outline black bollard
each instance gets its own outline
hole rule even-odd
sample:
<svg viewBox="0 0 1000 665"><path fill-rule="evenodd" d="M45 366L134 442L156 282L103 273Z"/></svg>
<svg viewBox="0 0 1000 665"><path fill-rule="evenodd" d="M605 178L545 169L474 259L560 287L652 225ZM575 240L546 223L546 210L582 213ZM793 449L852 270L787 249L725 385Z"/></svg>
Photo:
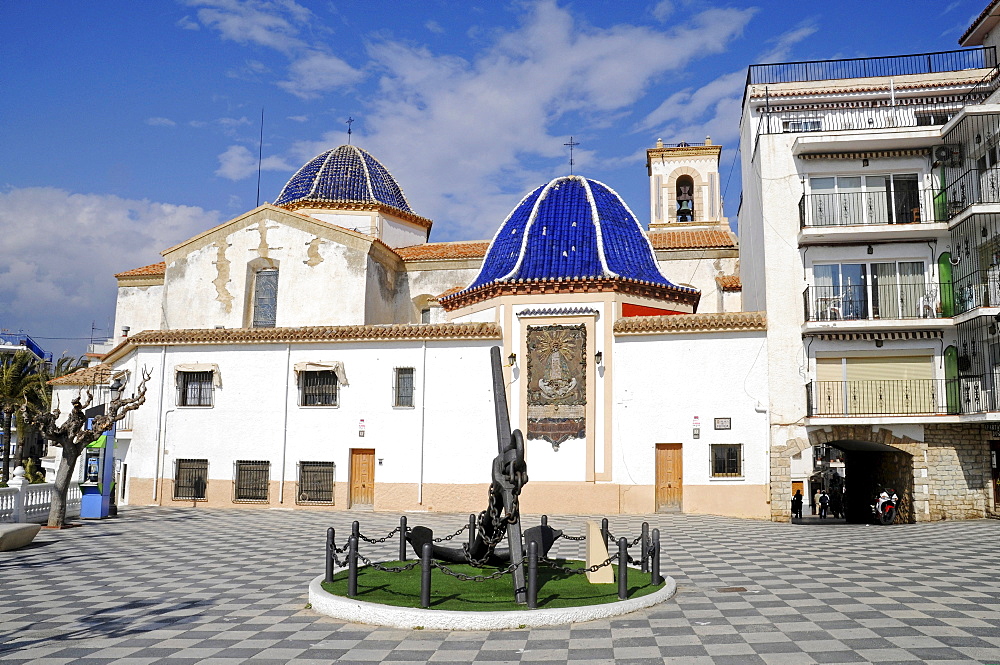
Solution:
<svg viewBox="0 0 1000 665"><path fill-rule="evenodd" d="M468 543L468 551L472 552L475 544L476 538L476 523L477 519L475 514L469 514Z"/></svg>
<svg viewBox="0 0 1000 665"><path fill-rule="evenodd" d="M658 585L663 583L663 579L660 573L660 535L658 529L653 529L652 534L652 563L650 572L651 574L650 580L652 585Z"/></svg>
<svg viewBox="0 0 1000 665"><path fill-rule="evenodd" d="M609 527L609 523L608 518L602 518L601 531L604 541L605 547L609 549L609 540L610 536Z"/></svg>
<svg viewBox="0 0 1000 665"><path fill-rule="evenodd" d="M348 549L348 563L349 567L348 574L348 597L355 597L357 594L357 586L358 538L352 535L349 540Z"/></svg>
<svg viewBox="0 0 1000 665"><path fill-rule="evenodd" d="M352 536L360 539L360 526L359 521L355 520L352 524Z"/></svg>
<svg viewBox="0 0 1000 665"><path fill-rule="evenodd" d="M547 526L548 520L548 516L543 514L540 519L540 523L542 527Z"/></svg>
<svg viewBox="0 0 1000 665"><path fill-rule="evenodd" d="M649 531L649 526L648 522L643 522L641 529L641 537L640 541L642 557L641 558L641 571L645 573L649 572L649 548L650 544Z"/></svg>
<svg viewBox="0 0 1000 665"><path fill-rule="evenodd" d="M618 538L618 596L621 601L627 599L628 589L628 583L627 579L628 573L628 540L624 537Z"/></svg>
<svg viewBox="0 0 1000 665"><path fill-rule="evenodd" d="M527 589L527 603L528 609L537 609L538 581L538 543L533 540L528 543L528 552Z"/></svg>
<svg viewBox="0 0 1000 665"><path fill-rule="evenodd" d="M422 548L421 565L421 591L420 604L422 608L428 608L430 603L431 583L432 543L425 543Z"/></svg>
<svg viewBox="0 0 1000 665"><path fill-rule="evenodd" d="M399 526L399 561L406 561L407 551L407 543L406 539L407 529L407 520L406 516L401 516Z"/></svg>
<svg viewBox="0 0 1000 665"><path fill-rule="evenodd" d="M325 576L324 580L326 584L332 583L334 572L335 540L335 529L331 527L327 530L326 549Z"/></svg>

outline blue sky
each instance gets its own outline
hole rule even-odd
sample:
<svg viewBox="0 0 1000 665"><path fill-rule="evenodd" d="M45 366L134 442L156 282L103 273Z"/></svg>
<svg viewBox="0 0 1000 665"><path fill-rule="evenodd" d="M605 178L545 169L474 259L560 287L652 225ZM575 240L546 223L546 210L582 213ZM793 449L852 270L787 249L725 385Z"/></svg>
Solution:
<svg viewBox="0 0 1000 665"><path fill-rule="evenodd" d="M587 1L463 2L450 0L345 2L293 0L113 0L49 3L8 0L0 3L0 80L6 93L0 123L0 328L25 330L55 354L83 352L93 324L106 336L114 319L115 273L161 260L159 251L256 206L261 108L265 114L260 201L273 201L289 176L312 156L346 142L346 119L353 116L353 142L369 150L396 176L415 212L435 220L431 241L487 239L527 191L568 170L567 140L578 140L575 172L603 181L621 193L643 224L649 217L644 152L656 142L702 141L707 133L724 146L722 170L727 213L734 218L740 190L738 161L733 171L742 89L749 63L836 58L951 50L986 0L800 3L681 0L606 2Z"/></svg>

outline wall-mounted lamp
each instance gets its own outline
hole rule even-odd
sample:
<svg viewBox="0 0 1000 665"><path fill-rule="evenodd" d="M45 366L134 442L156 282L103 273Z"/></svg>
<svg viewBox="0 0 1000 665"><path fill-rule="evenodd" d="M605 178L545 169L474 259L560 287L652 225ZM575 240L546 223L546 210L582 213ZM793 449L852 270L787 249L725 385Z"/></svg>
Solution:
<svg viewBox="0 0 1000 665"><path fill-rule="evenodd" d="M869 159L867 158L863 158L862 161L862 166L865 167L869 166Z"/></svg>
<svg viewBox="0 0 1000 665"><path fill-rule="evenodd" d="M885 342L881 339L876 339L875 342L875 346L878 348L882 348Z"/></svg>
<svg viewBox="0 0 1000 665"><path fill-rule="evenodd" d="M867 248L867 253L868 255L872 255L874 252L873 246L872 245L868 245Z"/></svg>
<svg viewBox="0 0 1000 665"><path fill-rule="evenodd" d="M981 235L984 239L988 237L988 233L987 229L984 225L981 230Z"/></svg>
<svg viewBox="0 0 1000 665"><path fill-rule="evenodd" d="M378 465L381 466L383 465L383 459L385 458L378 458Z"/></svg>
<svg viewBox="0 0 1000 665"><path fill-rule="evenodd" d="M116 401L121 399L123 390L125 385L120 378L115 378L109 387L111 395L112 401Z"/></svg>
<svg viewBox="0 0 1000 665"><path fill-rule="evenodd" d="M991 335L996 335L997 333L997 327L996 323L991 323L988 328L988 333Z"/></svg>
<svg viewBox="0 0 1000 665"><path fill-rule="evenodd" d="M601 365L603 360L603 354L601 351L597 351L594 357L596 365Z"/></svg>
<svg viewBox="0 0 1000 665"><path fill-rule="evenodd" d="M508 363L508 367L513 367L516 363L517 358L517 354L513 352L508 356L509 365Z"/></svg>

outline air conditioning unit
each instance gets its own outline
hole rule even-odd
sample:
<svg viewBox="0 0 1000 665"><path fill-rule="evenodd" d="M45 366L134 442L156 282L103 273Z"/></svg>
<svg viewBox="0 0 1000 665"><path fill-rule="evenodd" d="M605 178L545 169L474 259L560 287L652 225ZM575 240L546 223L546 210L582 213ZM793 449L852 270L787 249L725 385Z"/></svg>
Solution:
<svg viewBox="0 0 1000 665"><path fill-rule="evenodd" d="M961 146L957 144L945 144L932 147L932 153L935 163L939 164L943 164L950 167L958 167L961 160Z"/></svg>

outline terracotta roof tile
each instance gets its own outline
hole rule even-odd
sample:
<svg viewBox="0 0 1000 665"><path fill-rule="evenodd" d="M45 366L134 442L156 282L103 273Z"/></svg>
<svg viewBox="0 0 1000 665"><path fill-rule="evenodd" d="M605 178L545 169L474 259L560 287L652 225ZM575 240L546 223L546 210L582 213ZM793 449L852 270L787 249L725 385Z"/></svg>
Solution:
<svg viewBox="0 0 1000 665"><path fill-rule="evenodd" d="M393 250L405 261L449 259L481 258L485 256L489 245L488 241L463 241L456 242L428 243L409 247L397 248Z"/></svg>
<svg viewBox="0 0 1000 665"><path fill-rule="evenodd" d="M160 262L154 264L115 274L115 278L138 276L150 276L165 275L165 262Z"/></svg>
<svg viewBox="0 0 1000 665"><path fill-rule="evenodd" d="M49 385L67 385L88 386L93 385L106 384L111 380L112 370L108 365L102 364L87 367L77 371L49 381Z"/></svg>
<svg viewBox="0 0 1000 665"><path fill-rule="evenodd" d="M737 244L736 236L730 231L710 229L706 230L680 230L656 231L648 234L654 249L690 249L713 248L735 248Z"/></svg>
<svg viewBox="0 0 1000 665"><path fill-rule="evenodd" d="M435 299L439 300L464 289L466 287L458 286L449 289L437 295Z"/></svg>
<svg viewBox="0 0 1000 665"><path fill-rule="evenodd" d="M622 318L615 322L613 329L615 334L625 335L634 334L677 334L702 332L749 331L766 331L766 318L764 312L732 312L730 313L713 313L634 317Z"/></svg>
<svg viewBox="0 0 1000 665"><path fill-rule="evenodd" d="M115 359L129 347L169 345L207 345L261 343L299 343L383 340L470 339L501 339L500 327L493 323L441 323L437 324L403 324L261 328L224 329L191 329L144 331L128 337L104 357L109 360Z"/></svg>
<svg viewBox="0 0 1000 665"><path fill-rule="evenodd" d="M741 279L739 275L718 275L716 278L716 282L719 288L724 291L741 291L742 289Z"/></svg>
<svg viewBox="0 0 1000 665"><path fill-rule="evenodd" d="M883 91L889 92L890 88L889 84L880 82L867 85L857 85L849 87L843 87L828 85L822 87L783 89L772 86L756 85L749 96L753 98L768 98L831 94L844 94ZM970 76L942 81L926 80L914 83L896 82L892 87L897 93L902 90L953 87L960 85L977 83L983 78L981 73L979 76ZM816 82L795 82L801 86ZM887 81L889 77L881 77Z"/></svg>
<svg viewBox="0 0 1000 665"><path fill-rule="evenodd" d="M958 40L959 45L964 45L965 40L972 34L980 23L991 14L993 9L997 6L999 0L992 0L987 6L972 22Z"/></svg>

